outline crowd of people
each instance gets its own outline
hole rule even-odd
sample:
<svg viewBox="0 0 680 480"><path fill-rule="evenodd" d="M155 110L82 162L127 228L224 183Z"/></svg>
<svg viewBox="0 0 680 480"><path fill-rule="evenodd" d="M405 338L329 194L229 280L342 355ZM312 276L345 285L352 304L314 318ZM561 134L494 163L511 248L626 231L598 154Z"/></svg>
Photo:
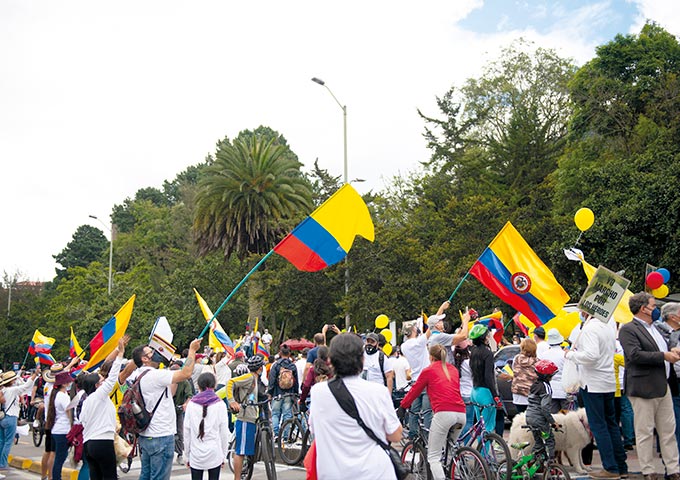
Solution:
<svg viewBox="0 0 680 480"><path fill-rule="evenodd" d="M401 441L403 436L417 435L419 412L428 432L428 461L433 479L445 478L440 456L450 430L466 431L480 418L487 430L503 434L504 403L499 391L493 353L499 348L493 331L467 311L456 330L446 317L447 301L422 325L410 324L402 330L403 342L388 356L384 334L343 333L334 325L326 325L314 337L314 347L297 353L284 342L270 358L257 353L250 342L230 355L201 348L198 338L180 356L156 338L132 350L129 361L124 360L128 338L124 336L96 373L80 372L77 358L25 375L12 371L0 374L0 479L6 469L16 430L20 403L27 396L45 423L45 451L42 462L43 478L59 480L73 436L80 435L82 448L75 457L83 459L79 478L117 479L117 445L120 428L118 410L126 390L138 386L149 421L138 435L142 480L170 479L173 461L189 466L193 479L218 479L228 451L231 434L235 437L233 456L234 479L240 478L244 457L255 453L256 420L262 407L270 409L273 434L278 437L282 423L293 416L293 401L304 412L309 411L309 424L315 439L311 467L320 479L381 479L397 478L385 445ZM536 328L529 336L513 339L520 351L512 360L512 401L518 412L524 412L535 439L534 451L554 456L554 414L583 406L602 466L589 472L590 478L628 478L627 451L635 449L645 479L659 478L654 459L658 447L668 479L680 479L678 452L680 441L680 344L680 304L668 303L659 310L654 297L641 291L628 300L634 320L622 325L581 314L581 322L566 339L557 329ZM578 367L580 389L567 389L562 377L570 363ZM272 338L265 329L268 349ZM408 411L408 423L401 422ZM269 407L255 405L268 401Z"/></svg>

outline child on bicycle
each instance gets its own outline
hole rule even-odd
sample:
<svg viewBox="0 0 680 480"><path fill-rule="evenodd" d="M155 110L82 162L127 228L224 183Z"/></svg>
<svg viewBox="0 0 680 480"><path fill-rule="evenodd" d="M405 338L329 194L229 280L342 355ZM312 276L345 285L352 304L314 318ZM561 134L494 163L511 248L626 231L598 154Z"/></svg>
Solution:
<svg viewBox="0 0 680 480"><path fill-rule="evenodd" d="M526 412L526 424L531 427L535 442L532 450L532 454L536 454L545 446L547 458L551 460L555 457L555 441L554 434L551 427L556 427L555 421L551 413L552 395L552 390L549 382L558 370L557 365L549 360L539 360L534 366L537 374L537 378L531 386L528 398L528 406Z"/></svg>

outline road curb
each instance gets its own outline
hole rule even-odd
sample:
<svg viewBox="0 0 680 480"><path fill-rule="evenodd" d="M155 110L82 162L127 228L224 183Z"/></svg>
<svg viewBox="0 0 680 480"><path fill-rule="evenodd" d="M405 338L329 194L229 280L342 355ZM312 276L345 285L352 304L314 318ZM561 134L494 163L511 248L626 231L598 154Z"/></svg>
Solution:
<svg viewBox="0 0 680 480"><path fill-rule="evenodd" d="M9 465L15 468L29 471L40 474L41 472L41 461L35 461L29 458L10 455L8 457L8 461ZM62 470L62 478L65 480L77 480L80 471L71 468L63 467Z"/></svg>

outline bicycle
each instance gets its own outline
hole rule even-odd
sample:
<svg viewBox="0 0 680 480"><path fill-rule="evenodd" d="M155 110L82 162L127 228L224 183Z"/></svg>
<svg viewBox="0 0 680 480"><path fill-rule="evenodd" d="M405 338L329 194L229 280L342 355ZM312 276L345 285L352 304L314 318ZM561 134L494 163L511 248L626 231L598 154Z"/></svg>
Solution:
<svg viewBox="0 0 680 480"><path fill-rule="evenodd" d="M483 415L478 419L469 430L461 434L457 441L459 444L473 448L480 453L487 463L492 474L501 480L505 477L499 475L501 463L505 462L504 465L509 464L512 468L513 462L510 450L504 439L499 435L494 432L487 432ZM481 409L492 407L496 405L482 405L471 403L471 405L476 406Z"/></svg>
<svg viewBox="0 0 680 480"><path fill-rule="evenodd" d="M266 475L268 480L277 480L275 465L275 456L272 425L270 420L268 407L270 400L268 399L260 402L248 402L241 404L241 408L252 407L260 407L256 422L255 451L255 455L248 455L244 457L241 475L241 480L251 480L254 470L254 464L261 459L264 462ZM229 444L228 463L233 472L233 457L235 438Z"/></svg>
<svg viewBox="0 0 680 480"><path fill-rule="evenodd" d="M28 423L33 443L35 447L40 447L44 436L44 431L45 419L44 412L40 412L40 416L38 413L39 409L44 403L42 399L36 399L29 404L26 414L26 419ZM35 423L37 420L37 427Z"/></svg>
<svg viewBox="0 0 680 480"><path fill-rule="evenodd" d="M491 479L492 475L485 461L479 452L470 447L462 445L455 441L456 431L461 427L457 425L451 428L441 459L446 476L456 480L478 480ZM402 451L401 460L403 464L407 465L414 479L425 480L430 480L432 475L427 458L427 439L430 431L424 426L424 417L432 411L429 410L412 413L418 417L418 431L415 438L407 443Z"/></svg>
<svg viewBox="0 0 680 480"><path fill-rule="evenodd" d="M524 450L531 445L529 441L511 445L513 449L522 451L522 456L510 469L510 475L506 475L508 470L506 464L502 464L499 471L501 475L499 478L504 478L508 480L522 480L533 479L538 474L542 474L542 480L570 480L569 474L564 466L555 462L549 458L546 452L545 444L543 441L539 450L535 453L524 454ZM523 424L522 428L540 432L540 429ZM557 428L554 428L555 431L562 431Z"/></svg>
<svg viewBox="0 0 680 480"><path fill-rule="evenodd" d="M276 398L280 398L293 397L292 417L283 422L279 430L279 435L276 441L278 453L281 459L288 465L296 465L300 463L304 457L312 441L306 413L301 412L298 403L298 395L294 393L289 393Z"/></svg>

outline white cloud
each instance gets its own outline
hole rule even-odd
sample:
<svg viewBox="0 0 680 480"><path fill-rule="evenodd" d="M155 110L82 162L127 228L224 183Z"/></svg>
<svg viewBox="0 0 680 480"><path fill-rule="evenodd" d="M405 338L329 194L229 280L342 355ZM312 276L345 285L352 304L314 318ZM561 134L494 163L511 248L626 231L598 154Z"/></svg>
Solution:
<svg viewBox="0 0 680 480"><path fill-rule="evenodd" d="M215 141L226 135L232 138L241 130L266 125L282 133L308 169L317 157L321 167L342 175L342 112L325 90L309 80L315 75L325 80L340 101L347 104L349 176L367 179L359 190L378 189L393 175L415 169L430 156L422 137L423 125L415 110L437 115L435 97L479 72L485 62L496 57L499 49L521 35L583 62L592 55L594 45L588 32L572 21L543 36L529 30L480 34L462 29L456 23L484 4L481 0L414 2L397 1L345 2L338 9L307 0L295 2L180 2L175 0L121 1L112 4L84 1L62 2L9 0L0 3L0 44L11 47L0 50L0 157L3 161L0 190L5 196L0 239L0 271L19 269L32 279L51 279L54 266L51 256L65 247L75 229L93 214L106 220L112 207L145 186L158 186L214 150Z"/></svg>

